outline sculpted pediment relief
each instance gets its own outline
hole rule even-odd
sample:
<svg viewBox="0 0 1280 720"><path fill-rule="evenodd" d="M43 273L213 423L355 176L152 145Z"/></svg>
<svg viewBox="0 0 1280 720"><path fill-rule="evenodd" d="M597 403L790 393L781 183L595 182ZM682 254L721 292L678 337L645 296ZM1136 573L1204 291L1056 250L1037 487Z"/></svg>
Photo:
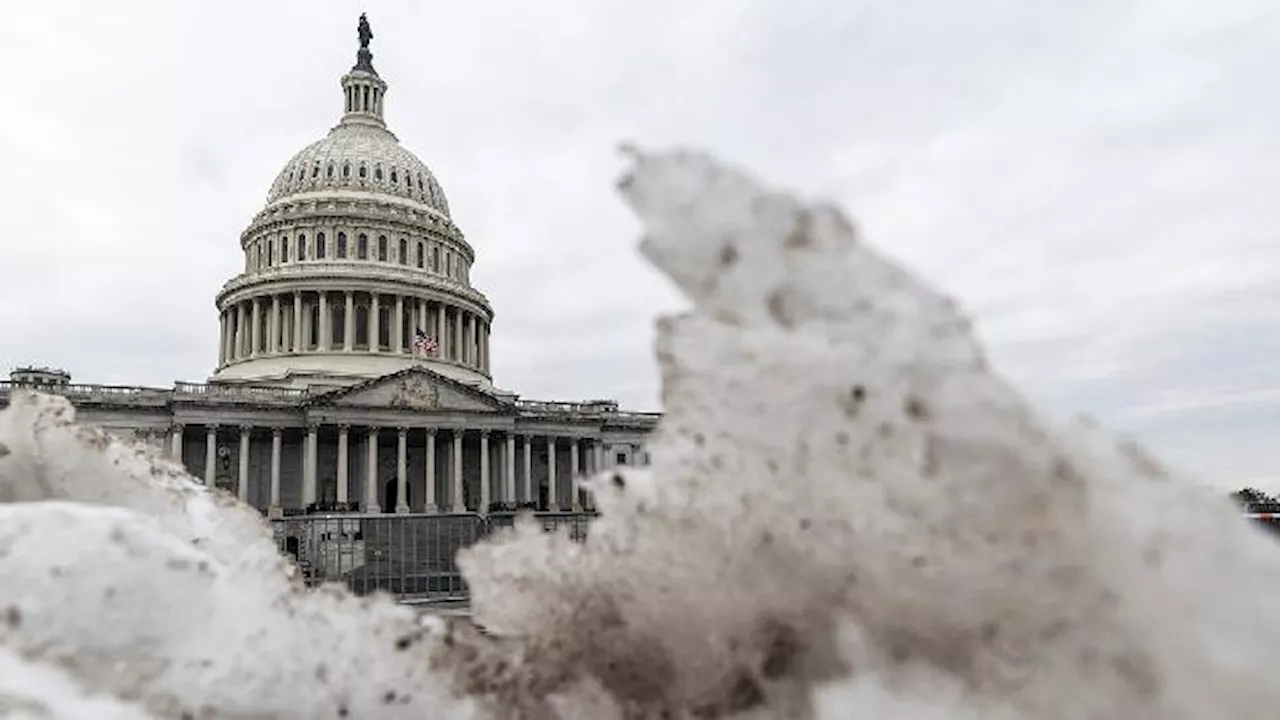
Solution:
<svg viewBox="0 0 1280 720"><path fill-rule="evenodd" d="M480 392L425 371L410 371L380 378L335 394L330 401L333 405L383 408L422 411L450 410L473 411L494 411L506 409L505 404Z"/></svg>

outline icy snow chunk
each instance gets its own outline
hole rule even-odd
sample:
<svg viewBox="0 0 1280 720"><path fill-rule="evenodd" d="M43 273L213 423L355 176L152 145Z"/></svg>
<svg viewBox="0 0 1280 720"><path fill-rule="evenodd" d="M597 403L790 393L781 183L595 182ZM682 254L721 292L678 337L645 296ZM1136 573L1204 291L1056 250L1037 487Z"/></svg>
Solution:
<svg viewBox="0 0 1280 720"><path fill-rule="evenodd" d="M454 697L430 664L439 632L420 625L413 612L382 597L362 601L339 587L307 593L291 577L261 519L222 492L208 490L167 462L94 431L76 427L65 399L21 394L0 416L0 485L7 497L26 501L0 505L0 617L18 620L0 623L0 645L34 662L57 664L87 692L132 700L160 717L344 717L415 718L438 711L449 717L471 717L471 703Z"/></svg>
<svg viewBox="0 0 1280 720"><path fill-rule="evenodd" d="M653 474L595 478L602 514L584 546L524 529L502 542L475 547L464 557L478 621L520 638L569 678L591 677L630 706L713 716L752 711L803 716L814 712L812 687L840 696L838 677L917 710L922 702L981 717L1211 718L1247 715L1280 702L1280 692L1260 673L1280 656L1280 620L1262 587L1278 587L1280 555L1223 501L1172 477L1138 452L1082 427L1053 427L989 369L965 319L953 302L870 250L839 211L806 204L698 153L637 153L620 191L646 227L641 251L675 280L694 305L692 313L660 320L658 346L666 416L650 445ZM511 602L513 586L538 601Z"/></svg>

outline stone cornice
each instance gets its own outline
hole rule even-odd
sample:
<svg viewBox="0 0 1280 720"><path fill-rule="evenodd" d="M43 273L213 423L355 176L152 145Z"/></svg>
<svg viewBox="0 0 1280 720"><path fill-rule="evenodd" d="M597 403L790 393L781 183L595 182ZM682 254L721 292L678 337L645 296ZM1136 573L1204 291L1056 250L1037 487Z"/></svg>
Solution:
<svg viewBox="0 0 1280 720"><path fill-rule="evenodd" d="M386 223L390 227L402 227L437 234L458 243L470 262L474 261L474 250L466 240L463 231L449 219L420 204L407 204L397 199L386 198L370 194L354 193L347 196L323 194L311 198L295 196L278 202L259 212L241 234L241 249L258 233L271 228L282 227L301 221L313 222L322 217L335 224L350 223L355 220L364 220L375 223Z"/></svg>
<svg viewBox="0 0 1280 720"><path fill-rule="evenodd" d="M228 304L247 300L262 293L269 285L276 293L311 292L319 290L368 292L375 291L389 294L422 295L432 299L463 305L492 322L494 314L486 295L437 275L413 268L381 263L338 261L306 261L279 266L249 274L241 274L224 284L215 298L216 306L221 312Z"/></svg>

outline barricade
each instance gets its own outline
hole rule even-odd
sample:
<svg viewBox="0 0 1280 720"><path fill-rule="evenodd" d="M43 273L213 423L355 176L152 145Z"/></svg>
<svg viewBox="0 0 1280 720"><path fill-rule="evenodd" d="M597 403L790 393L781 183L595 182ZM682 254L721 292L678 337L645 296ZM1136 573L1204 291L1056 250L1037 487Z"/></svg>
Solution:
<svg viewBox="0 0 1280 720"><path fill-rule="evenodd" d="M476 514L324 514L294 515L270 520L280 552L294 560L305 583L309 586L340 582L360 597L381 590L406 603L444 603L469 601L469 591L456 563L457 553L494 531L514 526L517 512L496 512L486 517ZM570 537L581 542L595 513L534 513L529 513L548 532L567 526Z"/></svg>

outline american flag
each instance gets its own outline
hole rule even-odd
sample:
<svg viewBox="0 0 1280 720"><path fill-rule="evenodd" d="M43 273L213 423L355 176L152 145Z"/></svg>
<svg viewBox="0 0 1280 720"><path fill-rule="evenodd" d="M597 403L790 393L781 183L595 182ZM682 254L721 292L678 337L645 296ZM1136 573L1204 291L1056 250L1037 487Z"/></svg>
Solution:
<svg viewBox="0 0 1280 720"><path fill-rule="evenodd" d="M414 348L422 351L427 354L433 354L437 352L438 348L437 342L420 328L416 328L413 343Z"/></svg>

